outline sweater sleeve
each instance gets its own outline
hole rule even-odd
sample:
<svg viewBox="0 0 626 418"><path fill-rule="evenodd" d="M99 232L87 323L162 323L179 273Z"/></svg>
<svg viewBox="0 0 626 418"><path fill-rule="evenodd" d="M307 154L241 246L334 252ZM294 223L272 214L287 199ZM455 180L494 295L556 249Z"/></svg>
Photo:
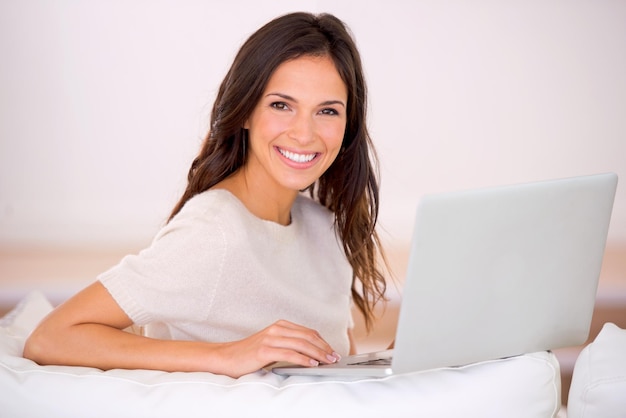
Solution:
<svg viewBox="0 0 626 418"><path fill-rule="evenodd" d="M174 320L182 321L201 320L207 318L222 274L226 250L224 230L214 209L208 209L199 204L198 200L191 199L183 208L157 235L150 246L136 255L127 256L116 266L99 276L99 280L134 323L142 325L155 321Z"/></svg>

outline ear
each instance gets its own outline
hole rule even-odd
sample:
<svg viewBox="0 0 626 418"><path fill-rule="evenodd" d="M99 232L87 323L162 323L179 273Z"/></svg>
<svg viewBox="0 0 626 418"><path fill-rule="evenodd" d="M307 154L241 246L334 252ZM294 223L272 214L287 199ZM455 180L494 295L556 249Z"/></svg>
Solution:
<svg viewBox="0 0 626 418"><path fill-rule="evenodd" d="M248 130L249 128L249 119L246 119L243 125L243 129L244 129Z"/></svg>

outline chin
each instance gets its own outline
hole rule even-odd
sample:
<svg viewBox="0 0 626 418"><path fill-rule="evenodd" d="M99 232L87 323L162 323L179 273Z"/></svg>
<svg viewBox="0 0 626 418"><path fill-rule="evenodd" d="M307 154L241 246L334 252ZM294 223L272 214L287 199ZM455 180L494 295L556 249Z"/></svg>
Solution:
<svg viewBox="0 0 626 418"><path fill-rule="evenodd" d="M316 180L304 182L301 181L297 182L283 183L283 186L288 189L298 193L303 191L307 189L314 184Z"/></svg>

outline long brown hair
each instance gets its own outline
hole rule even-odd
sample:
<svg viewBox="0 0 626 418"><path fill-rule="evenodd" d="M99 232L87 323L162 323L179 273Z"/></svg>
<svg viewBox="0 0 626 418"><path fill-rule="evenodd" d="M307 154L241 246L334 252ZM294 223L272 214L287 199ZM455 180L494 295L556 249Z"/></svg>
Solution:
<svg viewBox="0 0 626 418"><path fill-rule="evenodd" d="M209 189L235 172L245 164L246 131L243 127L261 96L273 72L283 62L303 56L327 56L331 58L348 90L347 121L341 151L331 166L309 189L311 196L335 214L335 223L346 255L353 269L352 295L355 303L363 315L367 329L371 328L376 303L384 299L386 284L385 278L379 266L384 256L375 228L379 206L377 159L366 125L367 91L358 50L344 23L330 14L292 13L273 20L262 27L243 44L219 89L211 116L211 128L188 173L188 186L170 216L170 221L191 197Z"/></svg>

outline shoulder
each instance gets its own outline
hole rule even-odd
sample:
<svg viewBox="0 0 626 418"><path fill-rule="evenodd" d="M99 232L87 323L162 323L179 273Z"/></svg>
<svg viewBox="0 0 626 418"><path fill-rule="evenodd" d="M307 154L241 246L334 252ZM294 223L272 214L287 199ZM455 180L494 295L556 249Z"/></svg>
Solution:
<svg viewBox="0 0 626 418"><path fill-rule="evenodd" d="M191 222L196 224L209 223L221 223L225 217L236 215L241 211L240 205L234 196L227 191L219 189L211 189L198 194L188 200L177 214L172 218L168 224L179 225Z"/></svg>
<svg viewBox="0 0 626 418"><path fill-rule="evenodd" d="M294 204L292 212L292 216L302 233L308 238L318 243L324 242L327 245L337 243L339 239L336 228L336 217L333 212L316 201L304 195L299 195Z"/></svg>
<svg viewBox="0 0 626 418"><path fill-rule="evenodd" d="M180 211L176 216L180 215L185 216L196 216L206 214L211 214L223 211L234 206L236 202L233 196L228 191L220 189L211 189L198 194L189 199L184 205Z"/></svg>
<svg viewBox="0 0 626 418"><path fill-rule="evenodd" d="M224 233L224 227L228 217L237 216L232 212L236 211L236 205L229 193L222 190L209 190L198 194L189 199L175 216L164 225L154 238L155 242L165 237L174 235L182 238L187 237L196 237L205 241L208 239L215 239Z"/></svg>
<svg viewBox="0 0 626 418"><path fill-rule="evenodd" d="M318 202L305 195L299 194L295 202L293 208L294 216L301 216L306 221L313 221L334 224L335 214L327 208L323 206Z"/></svg>
<svg viewBox="0 0 626 418"><path fill-rule="evenodd" d="M306 213L315 214L313 215L329 218L334 218L334 213L327 208L311 198L303 194L299 194L296 199L294 206L296 209Z"/></svg>
<svg viewBox="0 0 626 418"><path fill-rule="evenodd" d="M221 279L228 247L229 233L224 227L223 213L229 213L223 202L228 206L228 196L210 191L200 194L188 200L179 213L175 216L158 232L149 246L137 254L125 257L119 264L98 277L120 305L135 322L145 323L163 318L189 318L206 317L210 308L210 301ZM207 303L197 304L189 302L200 295L206 298Z"/></svg>

